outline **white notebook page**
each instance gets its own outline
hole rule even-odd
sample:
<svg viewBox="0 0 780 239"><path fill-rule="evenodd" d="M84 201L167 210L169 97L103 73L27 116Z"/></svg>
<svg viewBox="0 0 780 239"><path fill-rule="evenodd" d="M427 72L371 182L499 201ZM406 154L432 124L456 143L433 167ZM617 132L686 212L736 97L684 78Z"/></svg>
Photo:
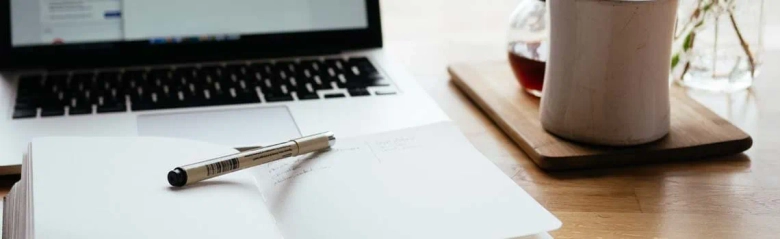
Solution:
<svg viewBox="0 0 780 239"><path fill-rule="evenodd" d="M264 204L252 177L245 172L234 173L175 191L169 186L166 176L168 171L178 166L236 152L232 149L211 144L188 140L153 138L70 138L43 138L34 140L32 144L34 175L35 238L79 238L109 238L120 239L157 238L166 239L177 238L202 239L225 238L281 238Z"/></svg>
<svg viewBox="0 0 780 239"><path fill-rule="evenodd" d="M282 160L252 169L268 205L285 239L315 238L506 238L527 236L557 229L561 223L475 149L452 123L441 123L417 128L338 141L331 151Z"/></svg>

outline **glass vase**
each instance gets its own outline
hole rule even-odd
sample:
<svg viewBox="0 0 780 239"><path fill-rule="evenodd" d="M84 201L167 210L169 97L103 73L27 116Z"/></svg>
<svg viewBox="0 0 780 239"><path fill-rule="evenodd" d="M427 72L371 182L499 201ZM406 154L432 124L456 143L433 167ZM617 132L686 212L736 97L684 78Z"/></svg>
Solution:
<svg viewBox="0 0 780 239"><path fill-rule="evenodd" d="M525 91L530 94L537 97L541 97L546 64L549 52L549 14L545 0L521 0L519 4L512 14L508 35L508 57L510 65L517 79Z"/></svg>
<svg viewBox="0 0 780 239"><path fill-rule="evenodd" d="M672 58L672 76L675 82L688 88L719 92L732 92L746 89L752 86L754 80L759 73L762 61L764 16L763 11L763 0L681 0L676 24L675 41Z"/></svg>

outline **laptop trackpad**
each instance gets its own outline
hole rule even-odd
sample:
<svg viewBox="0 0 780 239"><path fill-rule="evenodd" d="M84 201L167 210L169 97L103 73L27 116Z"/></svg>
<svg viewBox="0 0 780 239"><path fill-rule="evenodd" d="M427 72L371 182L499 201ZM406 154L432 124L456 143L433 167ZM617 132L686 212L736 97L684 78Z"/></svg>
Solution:
<svg viewBox="0 0 780 239"><path fill-rule="evenodd" d="M155 136L191 139L234 147L260 146L273 144L289 140L300 136L300 133L287 107L277 107L257 108L225 110L178 113L138 115L138 132L140 136Z"/></svg>

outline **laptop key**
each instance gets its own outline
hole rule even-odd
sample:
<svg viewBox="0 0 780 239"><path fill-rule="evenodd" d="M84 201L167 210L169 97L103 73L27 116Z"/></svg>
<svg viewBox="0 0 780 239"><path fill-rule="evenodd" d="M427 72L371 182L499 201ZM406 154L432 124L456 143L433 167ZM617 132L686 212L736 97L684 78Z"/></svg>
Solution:
<svg viewBox="0 0 780 239"><path fill-rule="evenodd" d="M329 98L342 98L346 96L342 93L333 93L331 94L326 94L325 93L324 98L328 99Z"/></svg>
<svg viewBox="0 0 780 239"><path fill-rule="evenodd" d="M70 78L70 87L66 87L69 89L79 89L83 90L86 89L90 89L94 90L97 89L97 85L94 79L94 74L90 72L82 72L73 74ZM49 80L58 80L55 78L68 78L65 76L49 76Z"/></svg>
<svg viewBox="0 0 780 239"><path fill-rule="evenodd" d="M149 94L134 94L132 95L131 96L131 110L134 111L139 111L155 109L154 103L152 96Z"/></svg>
<svg viewBox="0 0 780 239"><path fill-rule="evenodd" d="M52 86L58 86L59 89L63 89L63 88L70 76L69 74L65 73L53 73L55 74L50 74L45 78L47 78L45 82L47 86L51 87ZM91 73L79 73L77 74L90 75L91 77Z"/></svg>
<svg viewBox="0 0 780 239"><path fill-rule="evenodd" d="M239 101L235 98L229 93L228 89L221 88L218 90L211 89L209 92L210 92L210 96L208 101L207 102L208 105L222 105L237 104Z"/></svg>
<svg viewBox="0 0 780 239"><path fill-rule="evenodd" d="M235 95L231 94L224 96L227 99L223 100L224 104L240 104L255 103L259 103L261 102L259 97L258 97L256 93L254 95L248 94L237 94L239 93L235 94Z"/></svg>
<svg viewBox="0 0 780 239"><path fill-rule="evenodd" d="M56 107L52 106L54 107L43 107L41 111L41 116L44 117L57 116L61 116L65 114L65 110L64 107L60 106L61 107Z"/></svg>
<svg viewBox="0 0 780 239"><path fill-rule="evenodd" d="M37 113L37 109L33 108L31 109L15 109L13 115L13 119L29 118L33 118L36 117Z"/></svg>
<svg viewBox="0 0 780 239"><path fill-rule="evenodd" d="M302 88L298 89L296 92L297 98L300 100L305 100L318 99L320 98L318 94L309 86L310 87Z"/></svg>
<svg viewBox="0 0 780 239"><path fill-rule="evenodd" d="M318 94L316 92L314 88L311 83L307 83L305 84L300 86L296 91L297 96L299 100L303 100L318 99L320 98Z"/></svg>
<svg viewBox="0 0 780 239"><path fill-rule="evenodd" d="M317 90L331 89L333 88L331 84L334 81L332 77L323 77L318 75L316 76L315 76L310 80L306 83L311 83L312 87Z"/></svg>
<svg viewBox="0 0 780 239"><path fill-rule="evenodd" d="M18 98L14 106L15 109L34 109L38 106L37 105L34 101L28 100L20 100Z"/></svg>
<svg viewBox="0 0 780 239"><path fill-rule="evenodd" d="M388 86L390 85L389 81L385 80L385 79L378 75L371 76L363 75L355 75L351 73L343 74L343 81L338 82L340 87L351 88L358 88L372 86Z"/></svg>
<svg viewBox="0 0 780 239"><path fill-rule="evenodd" d="M97 113L101 113L120 112L125 112L127 108L125 104L123 103L110 103L112 104L107 104L100 106L97 107Z"/></svg>
<svg viewBox="0 0 780 239"><path fill-rule="evenodd" d="M150 110L154 109L151 104L141 101L136 101L132 103L131 104L131 111L141 111Z"/></svg>
<svg viewBox="0 0 780 239"><path fill-rule="evenodd" d="M147 72L143 70L128 70L130 71L125 71L121 76L122 82L125 83L126 87L137 87L139 83L143 81L146 77ZM131 85L131 82L135 84L136 85Z"/></svg>
<svg viewBox="0 0 780 239"><path fill-rule="evenodd" d="M324 64L327 68L328 71L332 70L338 73L344 72L347 67L346 68L346 63L344 60L340 59L325 59Z"/></svg>
<svg viewBox="0 0 780 239"><path fill-rule="evenodd" d="M258 95L256 93L253 95L250 94L246 95L240 95L236 97L236 102L241 103L260 103L261 101Z"/></svg>
<svg viewBox="0 0 780 239"><path fill-rule="evenodd" d="M91 105L83 105L85 106L73 107L69 107L69 115L77 115L92 114L92 109Z"/></svg>
<svg viewBox="0 0 780 239"><path fill-rule="evenodd" d="M206 105L206 99L203 90L193 85L190 87L186 87L184 91L181 92L181 100L183 107L193 107ZM179 95L177 92L177 96Z"/></svg>
<svg viewBox="0 0 780 239"><path fill-rule="evenodd" d="M353 89L348 89L348 93L353 97L360 96L370 96L370 94L366 88L351 88Z"/></svg>
<svg viewBox="0 0 780 239"><path fill-rule="evenodd" d="M225 70L223 66L217 65L212 65L208 66L200 67L201 71L199 75L199 76L204 77L206 76L210 77L214 80L215 80L222 77Z"/></svg>
<svg viewBox="0 0 780 239"><path fill-rule="evenodd" d="M184 104L172 98L168 98L167 96L160 94L159 95L155 93L156 94L150 94L146 99L139 101L139 106L140 106L139 110L149 110L166 109L173 108L184 107Z"/></svg>
<svg viewBox="0 0 780 239"><path fill-rule="evenodd" d="M255 88L251 87L241 87L237 88L231 88L229 91L233 92L230 94L235 94L235 96L238 100L238 102L243 103L260 103L261 101L259 97Z"/></svg>
<svg viewBox="0 0 780 239"><path fill-rule="evenodd" d="M105 87L107 85L114 85L120 82L120 73L117 71L106 71L102 72L99 72L96 77L96 83Z"/></svg>
<svg viewBox="0 0 780 239"><path fill-rule="evenodd" d="M65 105L64 101L57 96L52 95L48 95L40 101L40 107L51 108L61 107L65 106Z"/></svg>
<svg viewBox="0 0 780 239"><path fill-rule="evenodd" d="M264 95L266 102L276 102L293 101L293 97L291 95L287 95L279 93L267 93Z"/></svg>
<svg viewBox="0 0 780 239"><path fill-rule="evenodd" d="M297 95L299 100L307 100L320 99L319 95L315 93L312 93L308 94L299 94Z"/></svg>
<svg viewBox="0 0 780 239"><path fill-rule="evenodd" d="M18 90L19 94L28 94L40 91L42 84L43 79L42 75L24 75L26 76L21 76L19 79L19 83Z"/></svg>
<svg viewBox="0 0 780 239"><path fill-rule="evenodd" d="M347 61L347 65L349 66L348 72L355 70L360 74L365 75L374 75L378 74L378 71L368 59L364 57L354 57L356 58L351 58ZM351 69L354 67L356 69Z"/></svg>

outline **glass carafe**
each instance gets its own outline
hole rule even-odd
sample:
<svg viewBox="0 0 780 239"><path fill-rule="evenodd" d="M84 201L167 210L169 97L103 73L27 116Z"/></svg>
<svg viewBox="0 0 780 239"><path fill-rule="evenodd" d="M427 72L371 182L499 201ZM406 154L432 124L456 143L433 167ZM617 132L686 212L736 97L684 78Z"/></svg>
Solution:
<svg viewBox="0 0 780 239"><path fill-rule="evenodd" d="M537 97L541 97L545 72L546 63L549 51L549 14L545 0L522 0L511 16L511 21L508 33L508 55L510 64L517 79L523 87L525 91Z"/></svg>

